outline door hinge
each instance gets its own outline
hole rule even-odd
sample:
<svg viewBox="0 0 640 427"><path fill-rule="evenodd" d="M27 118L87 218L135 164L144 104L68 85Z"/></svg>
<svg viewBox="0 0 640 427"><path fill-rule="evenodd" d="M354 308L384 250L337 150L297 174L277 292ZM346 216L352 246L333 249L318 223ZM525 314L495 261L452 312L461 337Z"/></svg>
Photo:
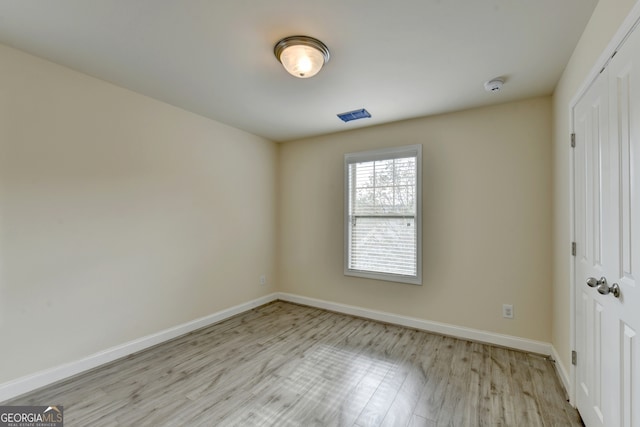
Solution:
<svg viewBox="0 0 640 427"><path fill-rule="evenodd" d="M577 252L577 247L576 242L572 242L571 245L571 254L572 256L576 256Z"/></svg>
<svg viewBox="0 0 640 427"><path fill-rule="evenodd" d="M571 147L574 148L575 148L576 144L576 135L577 134L573 133L571 135Z"/></svg>
<svg viewBox="0 0 640 427"><path fill-rule="evenodd" d="M576 366L577 364L577 353L574 349L571 354L571 361L572 365Z"/></svg>

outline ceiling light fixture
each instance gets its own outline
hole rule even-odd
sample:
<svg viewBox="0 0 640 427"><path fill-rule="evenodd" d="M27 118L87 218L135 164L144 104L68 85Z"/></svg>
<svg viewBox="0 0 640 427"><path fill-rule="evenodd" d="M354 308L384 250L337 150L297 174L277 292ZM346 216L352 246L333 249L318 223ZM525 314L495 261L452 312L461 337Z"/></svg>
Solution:
<svg viewBox="0 0 640 427"><path fill-rule="evenodd" d="M290 74L299 78L308 78L317 74L325 63L327 63L330 57L329 51L326 45L320 41L314 38L306 36L290 36L279 41L274 48L274 53L276 57Z"/></svg>

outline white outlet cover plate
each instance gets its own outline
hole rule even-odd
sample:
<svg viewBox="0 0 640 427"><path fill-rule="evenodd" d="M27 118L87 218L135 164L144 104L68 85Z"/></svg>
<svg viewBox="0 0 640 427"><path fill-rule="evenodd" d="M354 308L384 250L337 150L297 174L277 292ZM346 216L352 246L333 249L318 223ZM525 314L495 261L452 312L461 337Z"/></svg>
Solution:
<svg viewBox="0 0 640 427"><path fill-rule="evenodd" d="M507 304L503 304L503 317L506 318L513 319L513 305Z"/></svg>

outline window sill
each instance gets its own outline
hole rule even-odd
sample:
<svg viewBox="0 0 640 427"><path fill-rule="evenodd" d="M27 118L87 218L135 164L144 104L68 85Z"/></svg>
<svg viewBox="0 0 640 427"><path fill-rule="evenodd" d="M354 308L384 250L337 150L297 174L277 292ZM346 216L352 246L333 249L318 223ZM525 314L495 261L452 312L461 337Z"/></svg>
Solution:
<svg viewBox="0 0 640 427"><path fill-rule="evenodd" d="M344 274L346 276L358 277L391 282L403 283L422 286L422 277L400 275L388 273L380 273L357 270L345 269Z"/></svg>

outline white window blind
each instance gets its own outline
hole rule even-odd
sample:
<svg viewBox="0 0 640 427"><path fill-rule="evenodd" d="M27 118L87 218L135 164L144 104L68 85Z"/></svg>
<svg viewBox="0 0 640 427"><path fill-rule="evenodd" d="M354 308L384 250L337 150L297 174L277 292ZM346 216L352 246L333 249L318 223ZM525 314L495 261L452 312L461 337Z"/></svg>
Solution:
<svg viewBox="0 0 640 427"><path fill-rule="evenodd" d="M345 154L345 274L379 279L421 284L420 193L421 145L391 149Z"/></svg>

